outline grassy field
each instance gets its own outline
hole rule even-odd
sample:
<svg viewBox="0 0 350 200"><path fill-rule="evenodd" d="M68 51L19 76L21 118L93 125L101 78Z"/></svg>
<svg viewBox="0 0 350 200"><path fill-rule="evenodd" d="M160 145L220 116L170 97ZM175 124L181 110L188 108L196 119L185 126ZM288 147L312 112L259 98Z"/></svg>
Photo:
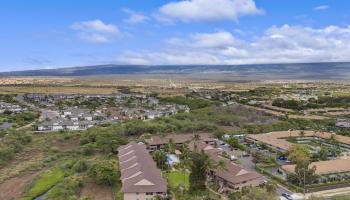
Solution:
<svg viewBox="0 0 350 200"><path fill-rule="evenodd" d="M0 86L0 94L19 94L32 93L53 94L110 94L118 92L116 88L108 87L94 87L74 86L59 86L55 87L51 86L44 87L46 86L37 86L39 87L33 86Z"/></svg>
<svg viewBox="0 0 350 200"><path fill-rule="evenodd" d="M58 168L54 168L52 169L47 171L41 175L39 177L34 183L34 184L28 191L25 196L22 200L31 200L43 194L58 183L58 182L63 180L64 178L64 173L62 169Z"/></svg>
<svg viewBox="0 0 350 200"><path fill-rule="evenodd" d="M169 186L172 188L176 188L180 185L184 185L187 190L189 187L189 173L187 172L177 171L173 171L169 173L164 173L164 177L166 177L168 181Z"/></svg>

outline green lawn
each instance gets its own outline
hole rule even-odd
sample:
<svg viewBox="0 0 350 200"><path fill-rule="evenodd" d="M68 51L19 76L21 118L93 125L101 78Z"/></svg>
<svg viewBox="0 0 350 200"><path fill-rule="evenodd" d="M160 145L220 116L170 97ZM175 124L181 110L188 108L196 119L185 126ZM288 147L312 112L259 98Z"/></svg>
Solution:
<svg viewBox="0 0 350 200"><path fill-rule="evenodd" d="M168 180L168 183L171 188L175 188L180 185L184 185L187 190L189 187L189 173L187 172L177 171L173 171L169 173L164 173L164 178L165 176Z"/></svg>
<svg viewBox="0 0 350 200"><path fill-rule="evenodd" d="M24 197L23 200L31 200L45 193L46 192L60 181L64 179L64 173L62 169L58 168L53 168L55 169L52 169L43 173L34 183L34 184L28 191Z"/></svg>

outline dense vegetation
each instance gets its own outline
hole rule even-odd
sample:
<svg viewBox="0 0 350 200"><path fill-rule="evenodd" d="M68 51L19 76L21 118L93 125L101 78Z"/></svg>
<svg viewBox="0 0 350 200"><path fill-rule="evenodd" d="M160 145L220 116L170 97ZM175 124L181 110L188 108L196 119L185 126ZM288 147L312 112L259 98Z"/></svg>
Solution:
<svg viewBox="0 0 350 200"><path fill-rule="evenodd" d="M32 137L29 133L22 131L11 131L10 133L5 135L2 139L0 143L0 166L6 164L6 162L14 158L15 154L21 152L24 147L24 146L28 144L32 141Z"/></svg>
<svg viewBox="0 0 350 200"><path fill-rule="evenodd" d="M350 96L340 96L336 97L326 96L321 96L317 98L319 99L317 100L313 99L308 101L308 102L294 100L290 100L276 99L274 100L272 105L274 106L291 109L296 110L300 110L312 108L321 108L332 107L345 108L349 108L350 106Z"/></svg>
<svg viewBox="0 0 350 200"><path fill-rule="evenodd" d="M0 122L6 122L15 124L18 127L23 126L32 122L36 119L38 118L38 114L34 112L30 112L16 113L6 112L6 111L2 114L0 114Z"/></svg>
<svg viewBox="0 0 350 200"><path fill-rule="evenodd" d="M303 102L302 102L295 100L289 100L279 99L275 99L272 104L273 106L277 106L278 107L290 109L297 110L302 110L303 108L303 104L304 106Z"/></svg>
<svg viewBox="0 0 350 200"><path fill-rule="evenodd" d="M166 97L159 99L162 101L160 102L169 103L173 103L181 105L188 105L191 110L195 109L204 108L213 105L217 105L220 103L218 102L212 101L204 99L192 97L193 96L185 96L187 97L181 96L177 96L175 97Z"/></svg>

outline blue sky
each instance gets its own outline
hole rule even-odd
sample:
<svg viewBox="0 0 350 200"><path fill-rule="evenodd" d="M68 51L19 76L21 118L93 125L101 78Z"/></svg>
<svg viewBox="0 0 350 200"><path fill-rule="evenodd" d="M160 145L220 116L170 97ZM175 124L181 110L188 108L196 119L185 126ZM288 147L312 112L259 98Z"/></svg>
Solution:
<svg viewBox="0 0 350 200"><path fill-rule="evenodd" d="M161 0L52 0L13 0L0 2L0 23L1 27L0 36L0 71L6 71L63 67L113 63L118 64L145 64L149 65L168 64L239 64L262 63L338 61L350 61L350 1L345 0Z"/></svg>

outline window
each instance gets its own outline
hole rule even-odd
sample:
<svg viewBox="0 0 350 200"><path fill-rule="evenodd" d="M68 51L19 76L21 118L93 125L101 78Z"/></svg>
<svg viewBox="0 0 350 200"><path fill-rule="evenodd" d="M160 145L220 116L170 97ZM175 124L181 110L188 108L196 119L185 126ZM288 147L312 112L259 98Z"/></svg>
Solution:
<svg viewBox="0 0 350 200"><path fill-rule="evenodd" d="M146 192L146 195L153 195L153 192Z"/></svg>

